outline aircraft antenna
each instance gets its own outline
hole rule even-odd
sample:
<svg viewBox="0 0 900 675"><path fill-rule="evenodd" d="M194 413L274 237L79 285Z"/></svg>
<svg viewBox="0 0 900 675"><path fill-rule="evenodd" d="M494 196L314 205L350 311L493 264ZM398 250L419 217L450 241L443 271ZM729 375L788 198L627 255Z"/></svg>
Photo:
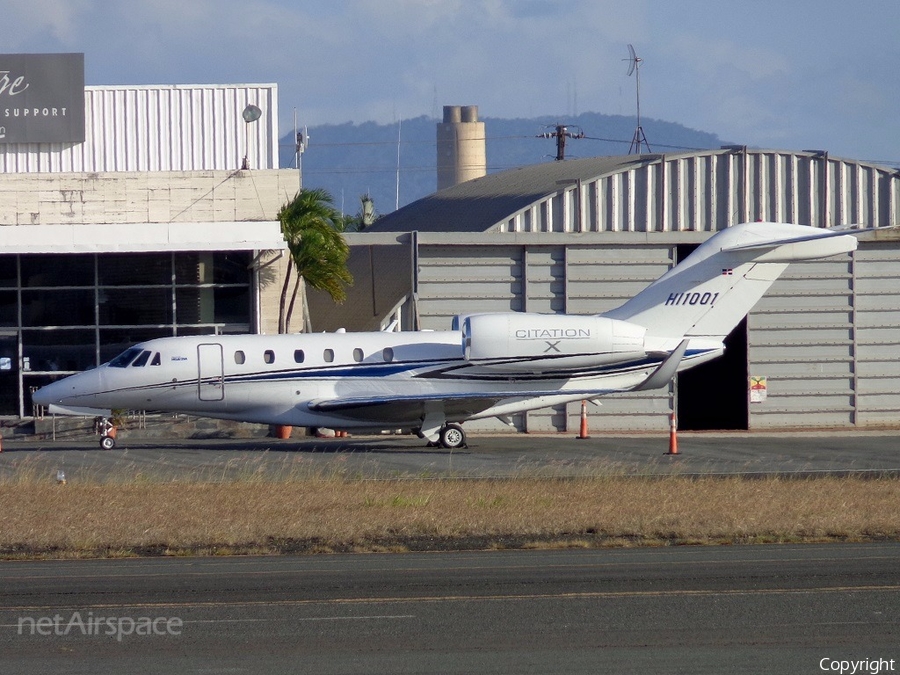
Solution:
<svg viewBox="0 0 900 675"><path fill-rule="evenodd" d="M641 125L640 104L640 65L644 60L637 56L632 44L628 44L629 57L625 60L629 61L627 73L628 76L635 75L636 89L636 105L637 121L636 126L629 150L629 155L634 153L641 154L642 145L646 145L647 153L651 152L650 146L645 134Z"/></svg>

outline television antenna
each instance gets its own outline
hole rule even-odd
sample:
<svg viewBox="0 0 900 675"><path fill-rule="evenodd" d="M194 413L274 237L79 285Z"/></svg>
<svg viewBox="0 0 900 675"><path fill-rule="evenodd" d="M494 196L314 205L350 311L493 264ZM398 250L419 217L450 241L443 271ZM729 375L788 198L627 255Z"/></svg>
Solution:
<svg viewBox="0 0 900 675"><path fill-rule="evenodd" d="M639 77L640 65L644 60L637 56L632 44L628 44L629 58L624 60L629 61L627 76L635 75L636 87L636 100L637 122L636 128L629 149L629 154L637 153L641 154L642 145L646 145L647 153L651 152L650 146L645 134L641 125L640 106L640 75Z"/></svg>

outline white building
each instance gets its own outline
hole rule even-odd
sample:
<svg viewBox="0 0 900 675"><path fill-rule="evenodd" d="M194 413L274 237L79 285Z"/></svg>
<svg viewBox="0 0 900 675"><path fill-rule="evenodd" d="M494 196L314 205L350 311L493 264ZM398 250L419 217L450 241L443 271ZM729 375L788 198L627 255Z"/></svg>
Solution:
<svg viewBox="0 0 900 675"><path fill-rule="evenodd" d="M262 296L277 290L280 265L259 272L259 252L284 248L276 213L297 192L300 183L296 170L278 170L277 86L273 84L113 86L83 87L84 140L43 142L33 135L25 142L2 142L16 137L15 130L0 127L0 320L0 416L17 418L31 416L30 392L50 380L100 364L134 342L160 336L273 330L275 319ZM50 116L50 104L24 105L9 96L9 88L0 95L0 112L11 107ZM260 113L258 119L246 122L241 115L246 109Z"/></svg>

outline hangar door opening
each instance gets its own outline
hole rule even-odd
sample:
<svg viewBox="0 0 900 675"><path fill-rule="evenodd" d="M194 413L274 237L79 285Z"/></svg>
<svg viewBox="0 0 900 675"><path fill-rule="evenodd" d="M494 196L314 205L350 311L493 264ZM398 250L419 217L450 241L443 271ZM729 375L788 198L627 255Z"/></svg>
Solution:
<svg viewBox="0 0 900 675"><path fill-rule="evenodd" d="M679 430L745 430L749 428L749 417L747 388L748 384L748 355L747 322L746 316L725 340L725 353L722 357L679 374L676 383L677 415ZM676 260L681 261L695 249L697 245L677 245Z"/></svg>

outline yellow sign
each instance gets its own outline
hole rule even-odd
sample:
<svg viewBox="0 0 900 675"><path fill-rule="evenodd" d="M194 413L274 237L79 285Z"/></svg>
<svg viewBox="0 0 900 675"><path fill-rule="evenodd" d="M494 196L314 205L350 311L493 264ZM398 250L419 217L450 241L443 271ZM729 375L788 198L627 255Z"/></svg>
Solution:
<svg viewBox="0 0 900 675"><path fill-rule="evenodd" d="M763 376L750 376L750 403L760 403L765 401L767 397L767 377Z"/></svg>

